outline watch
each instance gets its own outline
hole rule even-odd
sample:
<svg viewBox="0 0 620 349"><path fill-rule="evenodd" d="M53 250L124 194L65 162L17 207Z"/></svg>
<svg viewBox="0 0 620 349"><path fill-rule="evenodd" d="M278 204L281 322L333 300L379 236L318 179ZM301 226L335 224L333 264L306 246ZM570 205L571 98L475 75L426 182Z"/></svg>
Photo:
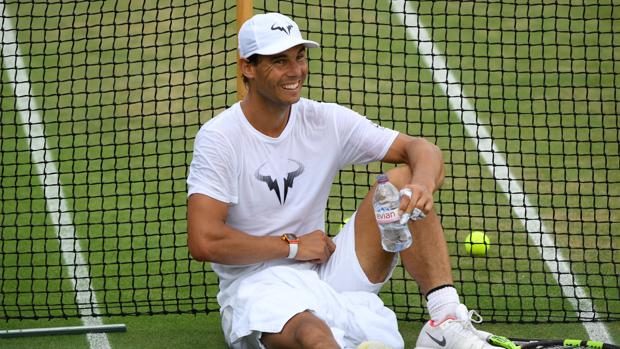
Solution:
<svg viewBox="0 0 620 349"><path fill-rule="evenodd" d="M294 234L290 233L286 233L281 236L281 240L282 240L288 243L289 247L289 253L287 257L287 258L292 259L294 259L297 254L299 246L299 241L298 237Z"/></svg>

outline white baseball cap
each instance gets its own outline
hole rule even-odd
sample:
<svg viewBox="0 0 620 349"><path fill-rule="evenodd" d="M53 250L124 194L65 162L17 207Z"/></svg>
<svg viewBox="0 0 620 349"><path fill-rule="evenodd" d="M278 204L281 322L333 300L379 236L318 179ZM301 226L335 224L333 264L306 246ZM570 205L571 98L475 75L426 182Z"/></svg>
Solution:
<svg viewBox="0 0 620 349"><path fill-rule="evenodd" d="M239 44L238 48L240 57L245 59L255 54L266 55L271 55L280 53L292 47L302 44L309 48L316 48L320 45L316 42L303 39L301 33L297 24L289 18L279 13L256 14L245 22L239 30L238 39Z"/></svg>

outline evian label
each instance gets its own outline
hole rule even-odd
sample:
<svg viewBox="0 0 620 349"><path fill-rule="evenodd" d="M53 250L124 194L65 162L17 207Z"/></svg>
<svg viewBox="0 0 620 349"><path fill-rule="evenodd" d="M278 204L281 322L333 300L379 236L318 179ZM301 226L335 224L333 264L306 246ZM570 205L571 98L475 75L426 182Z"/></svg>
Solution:
<svg viewBox="0 0 620 349"><path fill-rule="evenodd" d="M400 216L398 212L398 208L390 210L385 210L383 209L375 211L375 215L376 217L377 223L381 224L385 224L394 222L400 220Z"/></svg>

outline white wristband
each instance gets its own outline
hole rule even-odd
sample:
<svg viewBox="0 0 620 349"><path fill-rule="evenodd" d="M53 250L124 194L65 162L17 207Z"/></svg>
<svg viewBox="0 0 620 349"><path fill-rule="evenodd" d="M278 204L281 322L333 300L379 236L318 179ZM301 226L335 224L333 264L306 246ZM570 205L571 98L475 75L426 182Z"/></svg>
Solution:
<svg viewBox="0 0 620 349"><path fill-rule="evenodd" d="M410 200L412 197L412 190L409 188L402 188L399 193L401 197L404 196L408 196Z"/></svg>
<svg viewBox="0 0 620 349"><path fill-rule="evenodd" d="M299 248L298 243L289 243L289 254L287 258L292 259L294 259L296 256Z"/></svg>

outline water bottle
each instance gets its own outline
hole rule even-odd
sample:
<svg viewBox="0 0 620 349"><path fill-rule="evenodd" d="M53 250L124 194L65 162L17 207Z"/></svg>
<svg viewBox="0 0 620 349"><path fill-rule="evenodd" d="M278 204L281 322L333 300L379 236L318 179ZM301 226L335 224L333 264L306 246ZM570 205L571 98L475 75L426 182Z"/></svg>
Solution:
<svg viewBox="0 0 620 349"><path fill-rule="evenodd" d="M394 185L390 183L387 176L383 174L377 177L377 184L373 198L373 205L377 222L381 233L381 240L383 249L390 252L398 252L411 246L412 242L412 237L406 221L402 224L400 223L401 217L399 214L400 196L399 191Z"/></svg>

